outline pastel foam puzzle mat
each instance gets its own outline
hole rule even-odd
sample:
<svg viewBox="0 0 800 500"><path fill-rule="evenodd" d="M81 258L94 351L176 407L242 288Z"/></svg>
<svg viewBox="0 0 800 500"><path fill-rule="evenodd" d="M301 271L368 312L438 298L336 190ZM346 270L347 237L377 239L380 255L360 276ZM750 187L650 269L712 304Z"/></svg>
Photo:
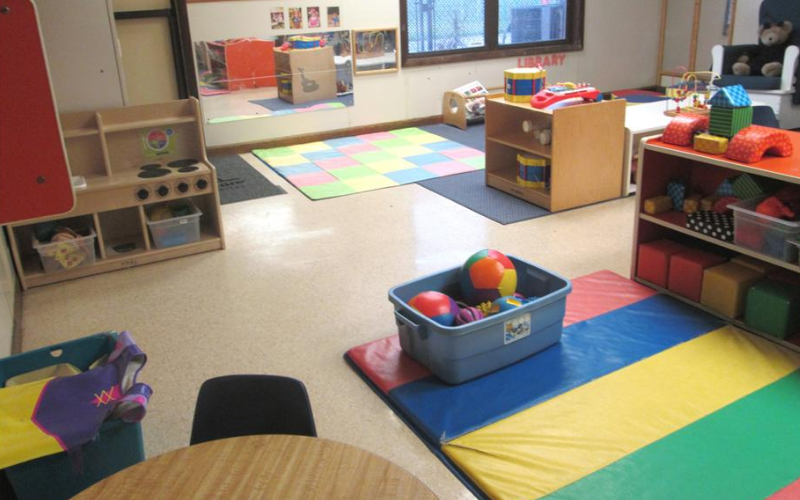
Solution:
<svg viewBox="0 0 800 500"><path fill-rule="evenodd" d="M253 150L254 154L309 198L315 200L330 198L406 184L439 177L485 169L485 158L483 152L418 128L406 128L396 130L269 149Z"/></svg>
<svg viewBox="0 0 800 500"><path fill-rule="evenodd" d="M396 335L351 348L344 356L351 366L478 498L497 500L538 499L682 499L787 500L800 491L800 435L796 422L800 409L800 354L729 325L711 315L610 272L604 271L573 280L573 292L568 299L561 343L506 368L458 386L447 385L401 351Z"/></svg>

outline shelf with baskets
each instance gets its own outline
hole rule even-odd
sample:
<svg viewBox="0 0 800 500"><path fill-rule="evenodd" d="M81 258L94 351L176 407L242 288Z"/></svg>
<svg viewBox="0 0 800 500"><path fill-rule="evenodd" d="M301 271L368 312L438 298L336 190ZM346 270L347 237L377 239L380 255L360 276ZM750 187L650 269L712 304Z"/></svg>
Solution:
<svg viewBox="0 0 800 500"><path fill-rule="evenodd" d="M65 114L60 117L65 147L73 175L83 176L87 186L76 190L76 205L68 214L9 225L6 229L15 266L23 289L223 248L224 240L215 167L206 158L199 105L195 98L158 104Z"/></svg>
<svg viewBox="0 0 800 500"><path fill-rule="evenodd" d="M747 164L665 143L658 137L647 138L640 147L640 163L637 182L637 205L631 275L633 279L724 319L736 326L743 328L800 352L800 220L782 220L757 212L756 207L767 197L781 189L800 193L800 133L789 132L794 148L794 156L786 158L766 156L759 162ZM742 176L750 177L765 195L744 197L742 201L728 205L732 213L713 218L712 226L697 227L685 212L673 210L646 214L645 201L665 194L670 183L678 182L686 186L686 193L713 194L723 182L734 182ZM713 211L696 213L692 219L711 217ZM693 280L693 289L687 292L686 285ZM732 232L727 233L731 219L733 223ZM714 231L715 225L728 229Z"/></svg>
<svg viewBox="0 0 800 500"><path fill-rule="evenodd" d="M525 103L508 102L501 96L486 99L486 184L554 212L582 206L619 197L621 190L625 105L624 101L611 101L576 105L547 110L536 109ZM524 187L517 182L517 153L528 153L550 161L550 187ZM551 128L553 142L543 145L531 132L538 128Z"/></svg>

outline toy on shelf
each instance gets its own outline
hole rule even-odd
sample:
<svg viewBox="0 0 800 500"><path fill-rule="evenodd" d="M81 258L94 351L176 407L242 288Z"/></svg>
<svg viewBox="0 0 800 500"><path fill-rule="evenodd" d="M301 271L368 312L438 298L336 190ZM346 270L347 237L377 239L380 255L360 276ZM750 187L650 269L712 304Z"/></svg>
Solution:
<svg viewBox="0 0 800 500"><path fill-rule="evenodd" d="M740 85L733 85L720 89L711 99L708 103L711 106L709 128L711 134L730 138L734 136L741 130L751 125L753 116L752 103L746 90Z"/></svg>
<svg viewBox="0 0 800 500"><path fill-rule="evenodd" d="M449 326L453 325L459 313L459 308L455 301L449 296L437 291L426 291L418 294L408 301L408 304L414 309L425 316L442 325Z"/></svg>
<svg viewBox="0 0 800 500"><path fill-rule="evenodd" d="M602 95L596 88L586 83L581 83L577 84L570 82L563 82L546 88L535 94L530 100L532 108L543 109L566 100L579 98L585 101L598 101L602 100Z"/></svg>
<svg viewBox="0 0 800 500"><path fill-rule="evenodd" d="M699 72L684 72L678 84L674 84L666 89L666 95L672 99L676 106L674 110L667 109L664 113L668 116L675 116L682 113L705 114L709 113L709 101L711 90L716 89L712 82L721 78L719 75L710 71L701 71ZM691 99L691 104L688 106L681 106L686 99Z"/></svg>
<svg viewBox="0 0 800 500"><path fill-rule="evenodd" d="M491 308L491 314L497 314L511 310L520 307L529 301L526 299L521 299L517 297L513 296L505 296L507 297L502 297L494 301Z"/></svg>
<svg viewBox="0 0 800 500"><path fill-rule="evenodd" d="M668 289L673 292L696 302L700 302L702 289L703 276L705 269L719 265L726 262L726 258L711 252L693 249L671 257L668 284Z"/></svg>
<svg viewBox="0 0 800 500"><path fill-rule="evenodd" d="M764 178L753 176L744 172L733 180L732 184L733 194L737 197L743 200L758 197L767 193L767 187Z"/></svg>
<svg viewBox="0 0 800 500"><path fill-rule="evenodd" d="M701 133L693 137L694 139L693 148L698 151L713 154L721 154L725 153L728 147L728 138L716 136L706 133Z"/></svg>
<svg viewBox="0 0 800 500"><path fill-rule="evenodd" d="M700 207L700 203L702 199L702 195L695 193L685 198L682 209L683 213L691 214L699 211Z"/></svg>
<svg viewBox="0 0 800 500"><path fill-rule="evenodd" d="M785 338L800 331L800 288L787 283L770 279L766 279L751 287L747 294L744 322L750 327L778 338Z"/></svg>
<svg viewBox="0 0 800 500"><path fill-rule="evenodd" d="M721 198L716 195L711 195L702 198L700 202L699 209L701 211L712 211L714 204Z"/></svg>
<svg viewBox="0 0 800 500"><path fill-rule="evenodd" d="M296 35L288 38L288 42L291 48L295 50L301 50L317 48L324 47L324 43L320 36L316 36Z"/></svg>
<svg viewBox="0 0 800 500"><path fill-rule="evenodd" d="M645 280L662 288L666 288L668 283L669 268L671 256L685 252L689 249L678 242L668 239L663 239L639 244L639 250L636 275L640 278Z"/></svg>
<svg viewBox="0 0 800 500"><path fill-rule="evenodd" d="M442 105L443 123L465 130L468 124L483 121L485 113L486 98L498 96L503 87L485 87L477 80L444 93Z"/></svg>
<svg viewBox="0 0 800 500"><path fill-rule="evenodd" d="M760 203L759 204L756 209L757 213L775 218L780 218L790 220L794 219L797 214L775 196L770 196Z"/></svg>
<svg viewBox="0 0 800 500"><path fill-rule="evenodd" d="M681 146L692 146L694 135L707 129L709 125L709 118L707 115L689 114L679 114L673 118L667 126L662 136L663 142Z"/></svg>
<svg viewBox="0 0 800 500"><path fill-rule="evenodd" d="M779 21L762 24L758 29L759 43L739 57L732 67L733 74L739 76L748 76L752 74L762 74L768 77L781 77L783 67L784 54L787 48L791 43L793 27L792 23L788 21Z"/></svg>
<svg viewBox="0 0 800 500"><path fill-rule="evenodd" d="M484 249L472 255L463 265L459 274L459 282L462 293L467 303L472 304L479 304L486 301L493 301L501 297L513 295L516 291L517 283L517 274L514 265L508 257L496 250Z"/></svg>
<svg viewBox="0 0 800 500"><path fill-rule="evenodd" d="M529 102L533 96L544 89L546 78L546 71L540 68L514 68L504 71L505 93L505 99L510 102L523 103Z"/></svg>
<svg viewBox="0 0 800 500"><path fill-rule="evenodd" d="M729 242L733 242L734 238L734 221L732 215L725 213L719 213L712 211L698 211L687 215L686 222L686 228L691 230L722 241Z"/></svg>
<svg viewBox="0 0 800 500"><path fill-rule="evenodd" d="M670 181L667 185L667 195L671 197L673 204L673 208L677 211L682 211L687 188L686 184L681 181Z"/></svg>
<svg viewBox="0 0 800 500"><path fill-rule="evenodd" d="M518 153L517 156L518 169L517 184L523 187L528 188L548 189L550 186L550 160L528 153Z"/></svg>
<svg viewBox="0 0 800 500"><path fill-rule="evenodd" d="M727 196L719 199L715 202L712 208L712 211L717 214L729 214L733 211L728 207L732 204L737 203L741 201L739 197L733 196Z"/></svg>
<svg viewBox="0 0 800 500"><path fill-rule="evenodd" d="M704 272L701 296L701 303L710 309L730 318L740 318L745 312L746 296L749 289L763 278L763 273L733 262L728 263L708 268Z"/></svg>
<svg viewBox="0 0 800 500"><path fill-rule="evenodd" d="M788 134L784 131L778 129L752 125L741 130L734 136L724 157L746 163L752 163L760 161L765 154L770 154L781 157L788 157L793 155L793 146Z"/></svg>
<svg viewBox="0 0 800 500"><path fill-rule="evenodd" d="M645 200L644 203L644 212L650 215L655 215L673 210L673 201L671 197L667 195L661 195Z"/></svg>

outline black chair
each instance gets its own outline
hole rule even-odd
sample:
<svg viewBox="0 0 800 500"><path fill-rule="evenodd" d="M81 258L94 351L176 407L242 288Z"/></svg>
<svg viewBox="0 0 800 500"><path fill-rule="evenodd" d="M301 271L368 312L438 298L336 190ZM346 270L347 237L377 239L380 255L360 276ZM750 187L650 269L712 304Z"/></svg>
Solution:
<svg viewBox="0 0 800 500"><path fill-rule="evenodd" d="M758 106L753 106L753 115L752 122L754 125L758 125L775 128L779 128L779 122L773 110L770 106L762 105Z"/></svg>
<svg viewBox="0 0 800 500"><path fill-rule="evenodd" d="M203 383L199 392L192 428L190 443L192 445L214 440L242 436L266 434L286 434L316 437L316 430L312 412L306 389L302 382L288 377L261 375L233 375L210 379Z"/></svg>

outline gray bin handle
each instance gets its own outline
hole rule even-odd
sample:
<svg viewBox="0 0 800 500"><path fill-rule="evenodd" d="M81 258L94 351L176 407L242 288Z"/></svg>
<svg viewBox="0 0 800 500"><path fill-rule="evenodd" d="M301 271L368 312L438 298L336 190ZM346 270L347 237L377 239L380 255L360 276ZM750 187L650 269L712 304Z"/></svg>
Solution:
<svg viewBox="0 0 800 500"><path fill-rule="evenodd" d="M394 313L398 324L404 324L408 327L422 340L427 340L427 331L424 325L422 325L415 323L410 319L405 316L400 310L395 310Z"/></svg>

